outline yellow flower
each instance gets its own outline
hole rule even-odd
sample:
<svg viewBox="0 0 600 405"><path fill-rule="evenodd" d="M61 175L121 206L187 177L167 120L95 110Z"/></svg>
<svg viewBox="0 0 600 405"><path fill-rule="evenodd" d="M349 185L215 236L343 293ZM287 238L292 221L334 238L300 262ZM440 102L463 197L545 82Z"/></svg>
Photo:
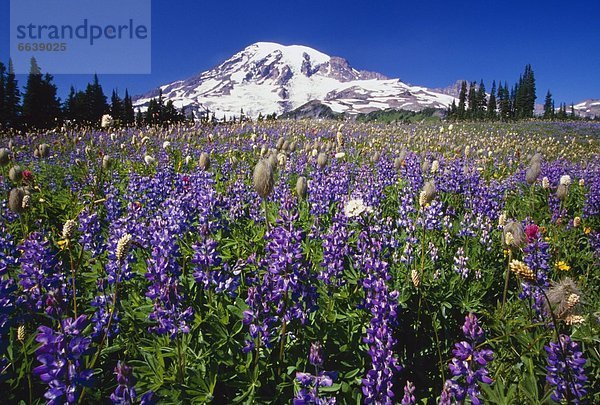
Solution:
<svg viewBox="0 0 600 405"><path fill-rule="evenodd" d="M591 227L584 227L584 232L586 235L590 233L591 231Z"/></svg>
<svg viewBox="0 0 600 405"><path fill-rule="evenodd" d="M556 264L556 266L559 270L564 271L569 271L571 268L566 262L562 261L558 261Z"/></svg>

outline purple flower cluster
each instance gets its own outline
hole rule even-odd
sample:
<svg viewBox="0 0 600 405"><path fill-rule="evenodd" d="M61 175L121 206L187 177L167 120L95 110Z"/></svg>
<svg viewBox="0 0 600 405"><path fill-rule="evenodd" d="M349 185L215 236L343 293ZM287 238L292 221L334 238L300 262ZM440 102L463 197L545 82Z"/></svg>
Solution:
<svg viewBox="0 0 600 405"><path fill-rule="evenodd" d="M549 286L549 279L548 275L550 258L549 245L544 239L536 225L531 224L525 227L525 231L528 239L527 244L523 249L524 254L523 261L536 275L536 279L535 284L524 280L522 283L522 291L519 295L519 298L524 299L532 298L532 303L537 315L543 317L545 314L545 304L543 290L547 290Z"/></svg>
<svg viewBox="0 0 600 405"><path fill-rule="evenodd" d="M584 368L586 361L580 348L578 343L571 340L571 336L560 334L558 343L550 342L549 346L544 346L548 356L547 360L548 362L546 379L548 383L554 387L551 397L554 401L559 402L566 400L570 403L580 403L587 392L584 385L587 380Z"/></svg>
<svg viewBox="0 0 600 405"><path fill-rule="evenodd" d="M337 403L335 398L320 398L318 391L320 387L330 387L337 378L337 373L331 372L319 372L316 376L309 373L297 372L296 375L296 379L299 383L301 388L296 394L292 404L297 405L332 405Z"/></svg>
<svg viewBox="0 0 600 405"><path fill-rule="evenodd" d="M110 396L110 399L113 404L126 405L133 404L136 398L135 382L136 382L135 378L132 374L132 368L119 360L114 370L114 371L118 385Z"/></svg>
<svg viewBox="0 0 600 405"><path fill-rule="evenodd" d="M396 323L398 291L390 292L387 283L390 279L388 263L378 258L381 248L380 242L370 238L367 231L363 231L359 237L358 250L361 254L357 259L357 263L364 275L362 285L365 292L364 308L371 313L370 323L367 329L367 333L363 340L369 347L368 352L371 358L371 367L362 381L362 389L365 404L392 404L394 399L393 386L393 380L395 375L401 368L393 351L396 341L393 335L393 327Z"/></svg>
<svg viewBox="0 0 600 405"><path fill-rule="evenodd" d="M337 378L337 372L326 372L320 370L324 363L321 344L317 342L311 344L309 355L309 363L315 367L315 375L308 373L296 372L296 380L300 383L300 388L296 394L293 403L295 405L314 404L325 405L336 404L336 398L324 398L319 396L319 387L330 387Z"/></svg>
<svg viewBox="0 0 600 405"><path fill-rule="evenodd" d="M37 359L41 364L32 371L34 375L38 375L42 381L48 385L48 389L44 395L50 405L67 403L71 404L77 402L81 387L88 387L92 385L93 381L92 377L93 371L84 369L84 356L90 354L91 338L84 336L83 331L89 322L84 314L76 319L68 318L61 320L59 330L55 331L47 326L39 326L36 341L42 344L36 351Z"/></svg>
<svg viewBox="0 0 600 405"><path fill-rule="evenodd" d="M19 275L19 282L23 290L23 294L18 301L33 312L44 309L48 315L58 318L65 312L67 303L67 290L65 278L61 271L61 264L52 252L48 241L44 241L41 233L33 232L19 248L23 252L19 260L21 271Z"/></svg>
<svg viewBox="0 0 600 405"><path fill-rule="evenodd" d="M9 343L9 338L10 328L12 324L11 316L15 309L15 294L16 286L13 279L6 277L7 275L9 266L13 266L16 262L15 258L16 254L16 250L14 244L10 235L2 224L0 224L0 382L2 379L2 373L8 361L4 356Z"/></svg>
<svg viewBox="0 0 600 405"><path fill-rule="evenodd" d="M81 234L79 241L85 250L91 252L92 257L96 257L100 255L104 248L103 240L101 232L101 223L97 213L92 213L87 210L82 211L78 218L80 226L78 227Z"/></svg>
<svg viewBox="0 0 600 405"><path fill-rule="evenodd" d="M412 382L408 381L407 381L405 386L404 389L404 394L403 398L401 402L401 405L415 405L416 403L416 399L414 395L415 390L416 388Z"/></svg>
<svg viewBox="0 0 600 405"><path fill-rule="evenodd" d="M177 236L183 233L183 228L185 221L183 212L173 200L163 206L163 215L152 220L149 227L151 252L151 256L147 261L147 268L146 277L151 283L146 294L154 303L153 311L149 316L149 320L157 323L149 330L160 335L168 334L172 340L180 333L189 333L188 322L193 318L193 311L191 307L183 308L184 297L179 280L181 270L178 261L180 253Z"/></svg>
<svg viewBox="0 0 600 405"><path fill-rule="evenodd" d="M338 210L332 220L332 225L323 237L323 261L320 263L322 268L317 278L321 280L327 285L340 286L344 283L343 276L345 258L346 258L349 252L348 240L350 233L347 228L347 218L344 214L343 210Z"/></svg>
<svg viewBox="0 0 600 405"><path fill-rule="evenodd" d="M267 240L266 249L266 259L260 264L267 269L262 275L262 280L257 279L255 285L249 287L246 302L250 308L245 312L244 323L249 326L251 340L246 341L245 352L254 350L255 341L259 338L266 347L270 347L270 339L272 331L276 324L298 320L303 324L307 321L308 315L316 309L317 294L313 276L305 262L301 243L304 239L304 233L293 224L298 218L298 214L292 198L288 196L282 203L280 214L275 227L264 236Z"/></svg>
<svg viewBox="0 0 600 405"><path fill-rule="evenodd" d="M470 312L465 318L465 322L462 328L466 340L455 344L453 351L454 356L449 366L453 378L446 381L445 387L442 396L445 400L439 403L448 404L451 397L458 401L464 401L467 395L473 404L477 405L481 403L480 397L479 383L491 384L492 380L488 375L488 371L485 366L493 359L493 352L488 349L481 349L477 350L476 346L484 341L484 331L479 325L477 317Z"/></svg>
<svg viewBox="0 0 600 405"><path fill-rule="evenodd" d="M469 274L469 269L467 265L469 258L466 256L463 248L459 247L453 259L454 263L453 267L454 271L461 275L461 277L466 279Z"/></svg>

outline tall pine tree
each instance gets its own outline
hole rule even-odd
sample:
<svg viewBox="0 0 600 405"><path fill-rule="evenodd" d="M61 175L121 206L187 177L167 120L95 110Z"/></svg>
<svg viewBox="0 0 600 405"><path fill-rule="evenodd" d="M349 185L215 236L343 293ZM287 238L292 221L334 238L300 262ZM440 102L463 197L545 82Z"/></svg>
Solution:
<svg viewBox="0 0 600 405"><path fill-rule="evenodd" d="M543 118L549 120L554 119L554 104L550 90L548 90L545 98L544 109Z"/></svg>
<svg viewBox="0 0 600 405"><path fill-rule="evenodd" d="M31 58L30 72L28 76L27 82L23 99L23 116L24 122L27 126L35 128L48 128L54 126L60 115L60 102L56 94L57 90L56 86L52 83L53 77L48 74L43 76L35 58Z"/></svg>
<svg viewBox="0 0 600 405"><path fill-rule="evenodd" d="M21 107L20 103L21 99L21 95L14 71L14 67L11 59L9 59L8 72L6 77L5 94L5 99L4 106L6 114L6 125L9 127L16 127L19 123Z"/></svg>
<svg viewBox="0 0 600 405"><path fill-rule="evenodd" d="M489 99L487 105L487 113L486 115L488 120L495 120L496 118L496 111L497 107L496 96L496 84L495 79L492 84L492 86Z"/></svg>

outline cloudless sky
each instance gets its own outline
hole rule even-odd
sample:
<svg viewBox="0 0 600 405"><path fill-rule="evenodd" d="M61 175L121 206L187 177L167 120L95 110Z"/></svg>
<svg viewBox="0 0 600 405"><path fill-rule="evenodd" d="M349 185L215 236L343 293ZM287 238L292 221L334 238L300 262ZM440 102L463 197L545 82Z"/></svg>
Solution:
<svg viewBox="0 0 600 405"><path fill-rule="evenodd" d="M542 103L547 89L551 90L556 102L576 103L587 98L600 99L600 1L511 0L439 1L414 0L366 1L351 0L339 1L258 1L152 0L152 75L100 75L100 81L108 95L114 87L123 92L127 87L131 94L139 94L172 81L186 78L213 67L252 43L262 41L307 45L330 55L345 57L354 68L376 71L412 84L434 87L445 87L460 79L484 81L489 92L492 80L507 80L510 86L516 81L528 62L532 65L536 79L538 103ZM0 60L6 62L9 55L9 0L0 0ZM71 84L82 90L91 79L90 75L54 75L63 99ZM19 84L24 85L26 79L23 75Z"/></svg>

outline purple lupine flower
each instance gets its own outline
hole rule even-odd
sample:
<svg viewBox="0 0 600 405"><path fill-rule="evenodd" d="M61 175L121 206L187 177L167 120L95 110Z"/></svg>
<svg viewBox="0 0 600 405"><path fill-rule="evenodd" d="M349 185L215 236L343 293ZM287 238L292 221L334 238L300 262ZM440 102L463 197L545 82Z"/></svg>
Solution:
<svg viewBox="0 0 600 405"><path fill-rule="evenodd" d="M323 363L322 350L322 345L318 342L313 342L315 343L311 343L311 345L309 355L309 363L315 366L316 367L322 367Z"/></svg>
<svg viewBox="0 0 600 405"><path fill-rule="evenodd" d="M396 323L398 291L390 292L387 283L390 279L388 263L379 259L377 255L381 252L381 243L369 237L368 231L364 231L360 234L358 249L361 254L357 258L357 264L363 273L362 285L365 292L364 308L371 313L370 323L367 329L367 333L363 340L369 346L368 353L371 358L371 365L362 381L362 388L365 404L392 404L394 396L393 389L393 377L401 368L393 351L396 341L393 335L393 327Z"/></svg>
<svg viewBox="0 0 600 405"><path fill-rule="evenodd" d="M404 394L403 398L401 402L401 405L415 405L416 403L416 399L414 395L415 390L416 388L412 382L408 381L407 381L405 386L404 389Z"/></svg>
<svg viewBox="0 0 600 405"><path fill-rule="evenodd" d="M304 238L304 233L296 227L294 223L298 218L298 213L294 203L295 199L288 194L282 203L276 226L265 235L267 257L259 264L266 270L253 286L249 287L246 302L250 308L244 315L244 324L248 325L251 339L246 341L245 353L254 349L255 340L259 338L265 347L271 346L270 338L274 328L279 324L296 320L303 324L308 320L308 315L316 309L317 295L314 278L304 260L302 245Z"/></svg>
<svg viewBox="0 0 600 405"><path fill-rule="evenodd" d="M184 308L184 295L179 280L181 269L177 259L180 255L180 251L176 236L186 231L189 223L178 201L174 199L168 199L162 207L163 214L151 220L149 228L149 242L152 250L150 257L147 261L147 268L146 277L151 283L146 294L154 303L154 307L148 319L157 323L148 330L160 335L168 334L172 340L180 333L189 333L189 322L193 316L193 307Z"/></svg>
<svg viewBox="0 0 600 405"><path fill-rule="evenodd" d="M316 376L308 373L296 372L296 381L298 381L300 385L300 389L296 394L293 401L293 405L333 405L337 403L335 398L320 397L318 391L319 387L330 387L337 378L337 373L331 372L320 372Z"/></svg>
<svg viewBox="0 0 600 405"><path fill-rule="evenodd" d="M79 224L79 230L81 234L79 241L85 250L91 252L93 258L100 255L104 249L103 240L101 232L101 223L97 213L90 213L88 209L82 211L78 218Z"/></svg>
<svg viewBox="0 0 600 405"><path fill-rule="evenodd" d="M472 403L476 405L481 403L480 397L479 383L491 384L492 380L488 375L488 371L486 368L487 363L493 360L493 352L488 349L483 349L477 350L474 348L484 340L484 332L478 322L477 318L473 313L469 313L465 318L465 322L462 328L463 333L467 340L456 343L453 352L454 356L449 366L453 378L446 381L444 390L449 390L450 395L457 401L463 401L468 395ZM442 396L447 395L442 392Z"/></svg>
<svg viewBox="0 0 600 405"><path fill-rule="evenodd" d="M4 224L0 223L0 381L2 381L3 372L8 362L5 353L10 341L9 336L12 323L11 316L16 308L16 295L15 297L16 286L12 278L7 278L8 269L16 264L16 253L15 245L10 235L5 228Z"/></svg>
<svg viewBox="0 0 600 405"><path fill-rule="evenodd" d="M140 399L140 405L155 405L157 402L154 391L150 390L143 394Z"/></svg>
<svg viewBox="0 0 600 405"><path fill-rule="evenodd" d="M469 258L466 256L463 248L459 247L454 257L454 263L453 267L454 271L461 275L462 278L467 278L469 274L469 269L467 265Z"/></svg>
<svg viewBox="0 0 600 405"><path fill-rule="evenodd" d="M65 312L67 304L67 290L65 278L60 268L61 264L52 252L48 241L44 241L40 233L34 231L19 248L23 253L19 259L21 266L21 272L19 276L19 283L23 290L23 294L19 299L19 303L34 312L44 309L48 315L59 318Z"/></svg>
<svg viewBox="0 0 600 405"><path fill-rule="evenodd" d="M349 252L348 240L350 233L347 228L347 218L344 214L343 210L338 210L332 221L332 225L324 236L322 244L323 248L323 260L321 264L322 268L317 278L321 280L326 284L337 286L341 286L344 282L343 275L345 259Z"/></svg>
<svg viewBox="0 0 600 405"><path fill-rule="evenodd" d="M319 387L330 387L337 378L337 372L332 372L320 371L320 368L323 364L323 358L322 347L319 342L311 343L308 359L310 364L315 367L315 376L309 373L299 372L296 373L296 381L300 383L300 388L296 394L293 402L294 405L313 404L320 404L324 405L336 403L336 399L320 397L319 392Z"/></svg>
<svg viewBox="0 0 600 405"><path fill-rule="evenodd" d="M545 349L548 355L548 362L546 379L548 383L554 387L551 397L554 401L559 402L563 400L574 403L580 403L587 393L585 386L587 379L584 368L586 361L580 348L578 342L572 341L569 335L561 334L559 343L551 342Z"/></svg>
<svg viewBox="0 0 600 405"><path fill-rule="evenodd" d="M92 377L93 371L84 369L84 356L90 354L91 338L83 336L83 331L89 322L84 314L75 319L69 318L61 320L61 327L57 332L46 326L39 326L36 341L42 344L36 351L37 359L42 364L33 369L32 373L37 376L49 386L44 395L49 404L77 403L81 387L88 387L92 385L93 381Z"/></svg>
<svg viewBox="0 0 600 405"><path fill-rule="evenodd" d="M537 315L542 318L546 315L544 295L542 290L547 290L549 286L549 279L548 275L550 258L549 245L543 238L538 227L534 224L530 224L525 227L525 231L527 236L527 244L523 249L524 254L523 261L536 274L536 279L534 283L527 281L522 281L522 291L518 297L525 300L532 297L532 303Z"/></svg>
<svg viewBox="0 0 600 405"><path fill-rule="evenodd" d="M114 370L118 384L114 392L109 396L113 404L127 405L133 404L136 398L136 392L134 387L136 382L135 378L132 374L132 368L124 363L119 360Z"/></svg>

